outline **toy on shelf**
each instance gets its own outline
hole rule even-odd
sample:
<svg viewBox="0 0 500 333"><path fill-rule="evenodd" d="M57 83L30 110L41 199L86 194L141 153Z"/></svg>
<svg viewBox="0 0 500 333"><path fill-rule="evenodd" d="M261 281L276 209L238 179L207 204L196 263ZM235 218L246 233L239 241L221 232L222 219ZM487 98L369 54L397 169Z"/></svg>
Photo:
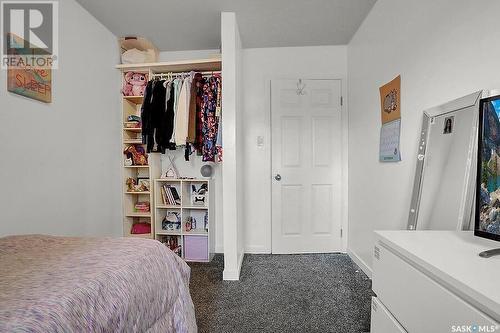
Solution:
<svg viewBox="0 0 500 333"><path fill-rule="evenodd" d="M127 192L146 192L150 191L150 184L148 179L138 179L137 181L133 178L129 177L126 181L127 188Z"/></svg>
<svg viewBox="0 0 500 333"><path fill-rule="evenodd" d="M196 229L197 221L196 223L196 218L192 217L193 216L188 216L185 223L185 228L186 232L188 232L192 230L192 229Z"/></svg>
<svg viewBox="0 0 500 333"><path fill-rule="evenodd" d="M127 158L128 159L132 159L133 165L137 165L141 166L148 165L147 156L144 147L136 145L130 145L124 150L124 154L126 154Z"/></svg>
<svg viewBox="0 0 500 333"><path fill-rule="evenodd" d="M171 212L167 212L166 216L163 218L162 223L162 228L163 230L172 231L180 230L181 226L181 217L179 213L177 212L173 212L169 211Z"/></svg>
<svg viewBox="0 0 500 333"><path fill-rule="evenodd" d="M123 87L122 92L124 96L143 96L148 81L147 74L143 73L133 72L126 72L124 76Z"/></svg>
<svg viewBox="0 0 500 333"><path fill-rule="evenodd" d="M206 200L206 194L208 190L208 186L206 183L199 186L201 187L197 189L195 185L193 183L192 187L192 191L191 200L193 205L205 206Z"/></svg>
<svg viewBox="0 0 500 333"><path fill-rule="evenodd" d="M166 236L162 242L171 250L175 253L180 256L182 256L182 252L181 247L179 244L178 237L176 236Z"/></svg>

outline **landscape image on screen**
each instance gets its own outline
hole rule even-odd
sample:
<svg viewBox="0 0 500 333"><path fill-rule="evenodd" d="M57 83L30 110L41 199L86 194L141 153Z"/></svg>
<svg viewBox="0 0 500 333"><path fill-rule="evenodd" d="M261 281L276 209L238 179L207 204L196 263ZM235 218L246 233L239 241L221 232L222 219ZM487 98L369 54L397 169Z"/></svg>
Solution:
<svg viewBox="0 0 500 333"><path fill-rule="evenodd" d="M483 127L481 147L481 166L479 171L480 183L480 209L479 213L480 217L479 226L478 230L493 234L500 235L500 119L500 99L484 102L483 109Z"/></svg>

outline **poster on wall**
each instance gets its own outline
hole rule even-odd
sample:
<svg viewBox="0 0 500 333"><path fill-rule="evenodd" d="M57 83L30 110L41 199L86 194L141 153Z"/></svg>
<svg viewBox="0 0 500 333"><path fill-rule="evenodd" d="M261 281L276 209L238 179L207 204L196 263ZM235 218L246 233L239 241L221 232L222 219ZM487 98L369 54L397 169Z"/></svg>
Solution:
<svg viewBox="0 0 500 333"><path fill-rule="evenodd" d="M401 80L400 75L388 83L380 87L381 113L381 118L382 126L380 134L379 162L396 162L401 161L400 144L401 116L400 101L401 103L400 92L401 92L400 87Z"/></svg>
<svg viewBox="0 0 500 333"><path fill-rule="evenodd" d="M43 67L33 66L33 64L26 63L24 59L31 59L25 55L26 53L20 45L24 45L24 40L17 36L10 34L10 41L14 43L14 47L10 48L8 52L11 57L14 56L16 60L14 62L17 66L7 66L7 91L46 103L51 103L52 99L52 68L45 63Z"/></svg>
<svg viewBox="0 0 500 333"><path fill-rule="evenodd" d="M8 91L17 94L47 103L51 103L52 99L52 92L51 69L26 67L26 68L21 69L17 67L15 68L9 68L7 76L7 87Z"/></svg>
<svg viewBox="0 0 500 333"><path fill-rule="evenodd" d="M382 124L384 124L392 121L401 118L400 104L401 100L400 95L400 90L401 78L402 77L398 76L388 83L380 87L381 113Z"/></svg>

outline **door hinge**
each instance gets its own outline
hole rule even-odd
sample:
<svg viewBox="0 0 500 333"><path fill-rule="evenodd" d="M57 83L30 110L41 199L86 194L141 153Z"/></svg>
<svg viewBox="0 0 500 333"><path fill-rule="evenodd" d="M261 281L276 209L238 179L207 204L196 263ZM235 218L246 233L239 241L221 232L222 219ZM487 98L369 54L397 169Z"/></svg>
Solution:
<svg viewBox="0 0 500 333"><path fill-rule="evenodd" d="M343 106L343 98L341 95L340 100L340 105Z"/></svg>
<svg viewBox="0 0 500 333"><path fill-rule="evenodd" d="M340 232L340 236L342 239L343 235L343 230L341 227Z"/></svg>

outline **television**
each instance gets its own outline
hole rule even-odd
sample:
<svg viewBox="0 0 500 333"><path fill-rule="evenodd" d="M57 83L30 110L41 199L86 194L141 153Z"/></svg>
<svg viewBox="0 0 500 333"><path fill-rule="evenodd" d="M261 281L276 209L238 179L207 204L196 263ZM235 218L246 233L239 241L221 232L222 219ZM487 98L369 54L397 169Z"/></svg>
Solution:
<svg viewBox="0 0 500 333"><path fill-rule="evenodd" d="M485 238L500 241L500 95L487 98L480 100L479 111L478 146L476 198L476 211L474 231L474 235ZM499 251L492 250L481 253L480 256L487 257L500 253L500 249L496 249Z"/></svg>

